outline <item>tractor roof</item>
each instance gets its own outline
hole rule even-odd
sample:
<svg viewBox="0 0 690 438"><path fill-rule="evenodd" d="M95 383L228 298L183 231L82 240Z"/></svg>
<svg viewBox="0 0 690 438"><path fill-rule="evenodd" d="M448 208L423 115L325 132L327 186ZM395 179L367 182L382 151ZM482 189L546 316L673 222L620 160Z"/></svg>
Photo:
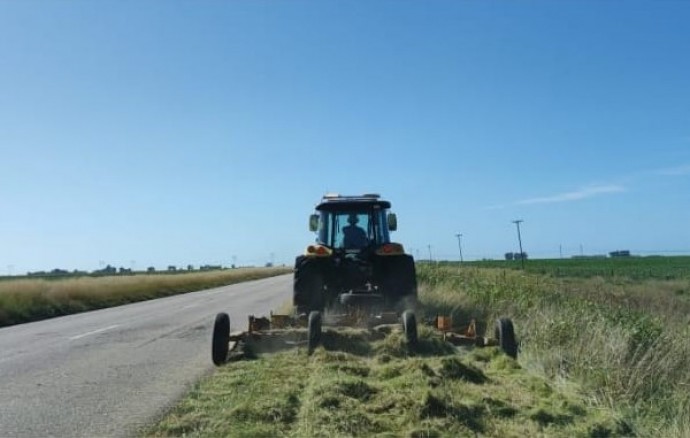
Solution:
<svg viewBox="0 0 690 438"><path fill-rule="evenodd" d="M387 209L391 207L390 202L380 199L380 194L369 194L350 196L329 193L324 195L321 202L316 206L316 210L326 210L330 211L349 210L355 210L363 208L370 208L377 205L380 208Z"/></svg>

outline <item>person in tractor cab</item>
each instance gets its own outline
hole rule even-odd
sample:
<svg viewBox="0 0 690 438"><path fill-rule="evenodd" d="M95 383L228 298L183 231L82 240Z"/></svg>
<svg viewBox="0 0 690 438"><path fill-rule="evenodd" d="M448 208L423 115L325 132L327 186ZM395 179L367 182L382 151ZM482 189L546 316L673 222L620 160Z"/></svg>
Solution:
<svg viewBox="0 0 690 438"><path fill-rule="evenodd" d="M357 215L353 213L348 216L348 226L343 227L344 240L343 242L345 249L361 249L367 246L368 242L367 236L365 231L356 224L360 221Z"/></svg>

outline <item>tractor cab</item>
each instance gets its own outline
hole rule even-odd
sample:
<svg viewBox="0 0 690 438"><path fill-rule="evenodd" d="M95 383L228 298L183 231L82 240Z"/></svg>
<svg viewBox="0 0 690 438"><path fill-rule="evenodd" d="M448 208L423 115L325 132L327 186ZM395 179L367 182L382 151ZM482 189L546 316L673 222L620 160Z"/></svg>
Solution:
<svg viewBox="0 0 690 438"><path fill-rule="evenodd" d="M316 207L316 213L310 216L309 229L317 233L316 242L308 246L304 254L297 257L295 261L293 303L298 312L307 313L312 310L331 309L339 305L350 306L383 306L389 309L403 307L416 300L417 290L415 267L413 258L405 252L401 244L391 242L390 232L397 229L397 217L389 211L391 204L376 194L366 194L358 196L345 196L327 193Z"/></svg>
<svg viewBox="0 0 690 438"><path fill-rule="evenodd" d="M310 217L310 230L317 233L316 243L337 252L356 253L366 249L375 249L390 243L390 231L394 231L397 227L397 219L394 213L389 213L390 202L381 200L379 195L373 194L358 196L346 196L327 194L316 208L317 212Z"/></svg>

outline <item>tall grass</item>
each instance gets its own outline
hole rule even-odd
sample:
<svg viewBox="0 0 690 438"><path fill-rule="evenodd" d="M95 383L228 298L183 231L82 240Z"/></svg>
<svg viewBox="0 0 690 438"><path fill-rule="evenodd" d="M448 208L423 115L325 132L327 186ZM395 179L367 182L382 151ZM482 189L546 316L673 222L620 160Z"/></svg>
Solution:
<svg viewBox="0 0 690 438"><path fill-rule="evenodd" d="M290 269L282 268L244 268L238 269L168 275L147 275L73 278L56 280L36 279L25 279L0 282L0 327L95 309L108 307L167 296L287 273Z"/></svg>
<svg viewBox="0 0 690 438"><path fill-rule="evenodd" d="M690 284L687 280L670 282L650 281L607 281L600 278L565 280L510 270L465 268L427 265L419 267L423 306L430 313L452 313L456 320L467 321L471 318L489 321L499 316L511 316L516 322L521 344L521 363L553 379L571 379L582 384L595 403L612 408L623 413L639 434L650 436L690 436L690 351L688 319L690 304L687 293Z"/></svg>

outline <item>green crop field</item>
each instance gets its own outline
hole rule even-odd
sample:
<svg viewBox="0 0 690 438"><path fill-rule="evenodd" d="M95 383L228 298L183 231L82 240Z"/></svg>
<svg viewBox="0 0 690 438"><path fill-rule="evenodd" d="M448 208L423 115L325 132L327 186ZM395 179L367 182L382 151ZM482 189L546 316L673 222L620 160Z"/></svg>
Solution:
<svg viewBox="0 0 690 438"><path fill-rule="evenodd" d="M202 382L158 423L142 433L154 436L430 436L690 436L690 283L686 257L618 260L529 261L526 273L502 263L494 264L421 264L417 267L420 286L420 319L438 314L451 314L455 323L464 324L476 318L481 332L497 317L508 316L514 319L521 349L516 362L494 349L450 352L429 329L422 329L423 351L413 355L403 351L401 334L393 333L384 340L368 343L355 334L333 335L335 340L318 349L310 358L303 348L259 357L255 360L230 363Z"/></svg>
<svg viewBox="0 0 690 438"><path fill-rule="evenodd" d="M526 260L524 268L527 272L558 277L620 277L638 280L651 279L690 279L690 256L684 256L672 257L648 256L646 257L592 258L553 259ZM500 261L480 261L464 263L468 266L488 268L513 269L522 269L520 261Z"/></svg>

